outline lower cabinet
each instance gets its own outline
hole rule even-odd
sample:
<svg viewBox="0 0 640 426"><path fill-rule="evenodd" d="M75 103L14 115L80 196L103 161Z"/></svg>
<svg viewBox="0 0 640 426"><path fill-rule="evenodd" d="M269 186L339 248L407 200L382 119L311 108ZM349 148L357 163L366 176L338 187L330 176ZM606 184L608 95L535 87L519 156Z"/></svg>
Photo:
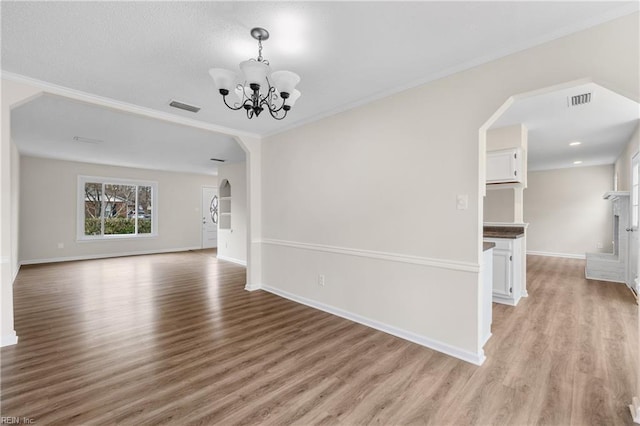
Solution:
<svg viewBox="0 0 640 426"><path fill-rule="evenodd" d="M493 250L493 302L501 303L515 306L521 298L523 292L522 279L523 254L522 245L522 239L484 238L485 241L492 242L496 244Z"/></svg>

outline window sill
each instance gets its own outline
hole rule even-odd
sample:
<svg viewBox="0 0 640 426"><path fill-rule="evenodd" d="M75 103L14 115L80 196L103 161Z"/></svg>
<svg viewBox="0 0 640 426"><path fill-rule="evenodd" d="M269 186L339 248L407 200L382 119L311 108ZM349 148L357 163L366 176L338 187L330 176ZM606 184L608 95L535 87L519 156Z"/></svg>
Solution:
<svg viewBox="0 0 640 426"><path fill-rule="evenodd" d="M132 240L149 239L153 239L158 237L157 233L153 234L133 235L111 235L107 236L85 237L77 238L76 242L80 243L93 242L116 241L121 240Z"/></svg>

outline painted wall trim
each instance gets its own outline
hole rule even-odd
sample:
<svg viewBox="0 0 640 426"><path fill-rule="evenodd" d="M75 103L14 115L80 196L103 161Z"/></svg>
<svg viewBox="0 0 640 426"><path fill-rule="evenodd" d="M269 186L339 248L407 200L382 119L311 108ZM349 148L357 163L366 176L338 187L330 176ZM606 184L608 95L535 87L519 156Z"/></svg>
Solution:
<svg viewBox="0 0 640 426"><path fill-rule="evenodd" d="M308 250L361 257L402 263L406 263L465 272L479 273L482 267L478 263L413 256L396 253L366 250L344 247L315 244L272 239L262 239L260 243L265 244Z"/></svg>
<svg viewBox="0 0 640 426"><path fill-rule="evenodd" d="M42 259L37 259L23 260L19 263L23 265L64 262L69 261L87 260L107 258L120 257L143 255L157 254L197 250L201 250L201 247L197 246L192 247L176 248L153 250L148 250L128 252L124 252L105 254L96 254L76 256L62 257Z"/></svg>
<svg viewBox="0 0 640 426"><path fill-rule="evenodd" d="M455 65L447 69L435 72L403 85L395 87L357 101L331 109L316 116L294 122L278 130L266 133L265 137L273 136L304 125L375 101L428 83L499 59L558 39L630 14L638 10L636 4L624 4L624 5L590 20L567 26L533 40L509 48L496 53Z"/></svg>
<svg viewBox="0 0 640 426"><path fill-rule="evenodd" d="M220 260L226 261L241 265L246 267L247 266L247 262L244 260L234 258L220 255L218 253L217 258Z"/></svg>
<svg viewBox="0 0 640 426"><path fill-rule="evenodd" d="M339 308L299 296L277 288L272 287L268 285L262 285L262 289L273 294L340 317L347 319L406 340L473 364L478 365L482 365L486 358L482 349L477 353L475 353L449 345L403 329L380 322Z"/></svg>
<svg viewBox="0 0 640 426"><path fill-rule="evenodd" d="M260 135L253 133L218 125L181 116L117 100L62 86L14 73L2 70L2 78L24 84L39 88L47 93L59 95L64 97L107 107L165 121L202 129L233 136L239 136L260 137Z"/></svg>
<svg viewBox="0 0 640 426"><path fill-rule="evenodd" d="M14 330L11 334L2 336L0 339L0 347L3 347L17 344L18 342L18 337L15 332Z"/></svg>
<svg viewBox="0 0 640 426"><path fill-rule="evenodd" d="M18 263L15 269L15 271L13 271L12 279L12 283L16 281L15 280L19 272L21 265L22 264Z"/></svg>
<svg viewBox="0 0 640 426"><path fill-rule="evenodd" d="M528 250L526 255L534 255L551 257L555 257L575 259L586 259L586 255L584 254L561 253L554 252L538 251L534 251Z"/></svg>
<svg viewBox="0 0 640 426"><path fill-rule="evenodd" d="M245 286L245 290L248 291L254 291L262 289L263 286L260 284L251 284L247 283Z"/></svg>

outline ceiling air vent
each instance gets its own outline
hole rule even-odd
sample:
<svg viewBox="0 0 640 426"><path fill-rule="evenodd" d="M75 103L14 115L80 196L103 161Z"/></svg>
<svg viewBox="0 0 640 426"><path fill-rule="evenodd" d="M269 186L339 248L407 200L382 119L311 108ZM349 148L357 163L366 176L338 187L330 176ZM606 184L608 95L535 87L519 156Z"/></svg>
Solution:
<svg viewBox="0 0 640 426"><path fill-rule="evenodd" d="M224 162L227 160L222 159L212 158L209 160L213 161L220 162Z"/></svg>
<svg viewBox="0 0 640 426"><path fill-rule="evenodd" d="M73 139L75 141L85 143L94 144L98 144L104 142L104 141L99 139L95 139L78 136L74 136Z"/></svg>
<svg viewBox="0 0 640 426"><path fill-rule="evenodd" d="M168 104L172 107L184 110L195 113L199 112L201 108L178 101L174 100L170 100L172 101Z"/></svg>
<svg viewBox="0 0 640 426"><path fill-rule="evenodd" d="M570 107L574 106L583 105L591 102L592 94L591 92L587 92L589 93L585 93L577 95L572 96L568 98L568 106Z"/></svg>

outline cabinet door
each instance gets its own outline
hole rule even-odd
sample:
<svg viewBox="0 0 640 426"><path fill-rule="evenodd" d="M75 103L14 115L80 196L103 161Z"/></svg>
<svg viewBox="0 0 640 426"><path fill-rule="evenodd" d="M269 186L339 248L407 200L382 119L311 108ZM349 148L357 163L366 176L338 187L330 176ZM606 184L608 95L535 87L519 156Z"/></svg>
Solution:
<svg viewBox="0 0 640 426"><path fill-rule="evenodd" d="M512 149L508 150L487 152L486 175L486 183L515 182L521 182L521 174L519 164L519 154L517 149Z"/></svg>
<svg viewBox="0 0 640 426"><path fill-rule="evenodd" d="M509 297L511 296L512 274L511 268L512 268L510 251L507 251L498 249L494 249L493 258L493 293L496 294Z"/></svg>

